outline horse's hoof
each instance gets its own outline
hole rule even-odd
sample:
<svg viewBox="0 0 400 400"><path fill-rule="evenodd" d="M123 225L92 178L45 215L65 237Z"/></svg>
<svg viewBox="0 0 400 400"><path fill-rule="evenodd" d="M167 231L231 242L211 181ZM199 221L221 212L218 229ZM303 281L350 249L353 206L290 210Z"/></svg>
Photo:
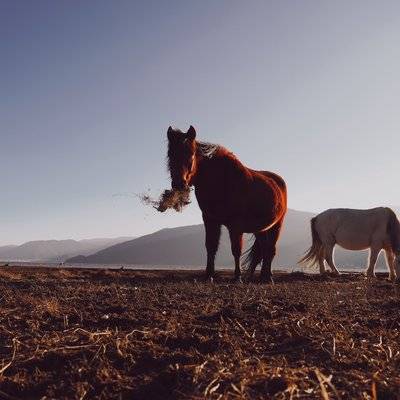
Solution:
<svg viewBox="0 0 400 400"><path fill-rule="evenodd" d="M254 273L250 272L246 272L242 274L242 277L247 281L251 281L254 277Z"/></svg>
<svg viewBox="0 0 400 400"><path fill-rule="evenodd" d="M237 276L239 277L234 277L233 279L233 283L240 284L244 283L243 282L241 276Z"/></svg>
<svg viewBox="0 0 400 400"><path fill-rule="evenodd" d="M273 279L271 275L266 275L268 276L262 276L260 277L260 281L261 283L274 284L274 283Z"/></svg>
<svg viewBox="0 0 400 400"><path fill-rule="evenodd" d="M208 275L205 277L205 281L208 283L212 283L210 284L214 283L214 277L210 275Z"/></svg>
<svg viewBox="0 0 400 400"><path fill-rule="evenodd" d="M399 284L400 286L400 277L397 277L394 281L395 284Z"/></svg>
<svg viewBox="0 0 400 400"><path fill-rule="evenodd" d="M393 276L389 276L387 279L387 280L392 282L396 282L396 276L392 275Z"/></svg>
<svg viewBox="0 0 400 400"><path fill-rule="evenodd" d="M372 272L366 271L362 274L368 278L376 278L376 276L374 272Z"/></svg>

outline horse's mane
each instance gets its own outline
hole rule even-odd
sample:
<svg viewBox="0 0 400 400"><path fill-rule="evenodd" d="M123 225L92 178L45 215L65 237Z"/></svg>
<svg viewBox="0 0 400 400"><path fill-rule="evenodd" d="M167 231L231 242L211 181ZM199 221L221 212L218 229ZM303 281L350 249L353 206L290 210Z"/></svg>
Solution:
<svg viewBox="0 0 400 400"><path fill-rule="evenodd" d="M206 142L196 142L197 146L196 155L207 159L211 159L216 157L225 159L232 168L238 169L242 171L247 171L247 169L240 161L236 156L236 155L229 150L224 147L220 145Z"/></svg>
<svg viewBox="0 0 400 400"><path fill-rule="evenodd" d="M197 147L196 154L206 158L212 158L216 153L216 152L222 148L220 145L207 142L197 142Z"/></svg>

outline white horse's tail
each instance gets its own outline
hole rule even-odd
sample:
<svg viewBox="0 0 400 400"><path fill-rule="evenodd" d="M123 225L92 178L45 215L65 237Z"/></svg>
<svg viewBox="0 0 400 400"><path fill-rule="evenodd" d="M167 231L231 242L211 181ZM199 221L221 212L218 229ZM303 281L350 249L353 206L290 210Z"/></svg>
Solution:
<svg viewBox="0 0 400 400"><path fill-rule="evenodd" d="M310 223L311 227L312 244L304 256L299 260L298 264L310 264L312 265L319 261L323 256L323 245L315 226L316 221L317 217L312 218Z"/></svg>

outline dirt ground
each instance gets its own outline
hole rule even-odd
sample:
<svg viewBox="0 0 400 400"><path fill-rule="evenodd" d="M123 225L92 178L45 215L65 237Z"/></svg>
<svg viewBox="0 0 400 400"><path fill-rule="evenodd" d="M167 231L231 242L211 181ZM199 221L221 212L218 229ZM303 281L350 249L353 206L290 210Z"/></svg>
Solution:
<svg viewBox="0 0 400 400"><path fill-rule="evenodd" d="M264 285L256 283L231 284L232 273L221 273L213 284L203 282L200 272L169 271L87 270L0 267L0 399L171 399L175 398L248 399L274 398L279 399L400 399L400 288L381 277L370 281L360 275L352 274L326 278L298 273L275 275L275 285Z"/></svg>

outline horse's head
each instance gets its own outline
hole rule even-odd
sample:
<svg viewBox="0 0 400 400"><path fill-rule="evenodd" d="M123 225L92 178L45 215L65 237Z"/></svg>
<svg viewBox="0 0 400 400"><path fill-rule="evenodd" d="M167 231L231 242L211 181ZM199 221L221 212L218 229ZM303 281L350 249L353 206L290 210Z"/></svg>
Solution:
<svg viewBox="0 0 400 400"><path fill-rule="evenodd" d="M171 176L171 183L172 189L181 190L187 189L191 184L191 180L195 172L196 164L196 132L193 126L190 126L189 130L185 133L179 130L176 130L171 127L168 128L167 137L168 135L168 166Z"/></svg>

